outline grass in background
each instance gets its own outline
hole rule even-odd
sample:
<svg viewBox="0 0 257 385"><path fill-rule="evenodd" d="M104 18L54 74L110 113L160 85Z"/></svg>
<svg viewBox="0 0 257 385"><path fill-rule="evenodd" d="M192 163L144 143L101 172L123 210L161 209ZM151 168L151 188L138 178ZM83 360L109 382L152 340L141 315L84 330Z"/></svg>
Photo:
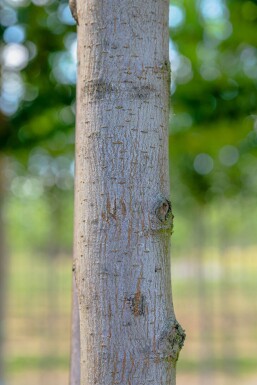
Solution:
<svg viewBox="0 0 257 385"><path fill-rule="evenodd" d="M257 290L257 281L255 275L257 264L255 256L257 252L257 248L249 248L244 250L228 249L221 254L214 250L203 250L203 262L201 266L194 255L181 256L173 261L172 265L174 302L177 316L187 333L187 339L178 364L178 375L182 377L190 373L193 378L207 372L208 379L226 375L226 384L235 377L250 376L256 375L257 360L256 355L256 324L257 308L255 298ZM50 259L45 255L37 256L27 253L14 256L10 262L10 276L8 296L8 309L6 331L6 370L12 384L12 378L16 378L15 385L21 385L23 376L27 377L29 372L46 373L65 373L68 381L71 292L71 262L69 257L63 255ZM20 380L16 377L19 372Z"/></svg>

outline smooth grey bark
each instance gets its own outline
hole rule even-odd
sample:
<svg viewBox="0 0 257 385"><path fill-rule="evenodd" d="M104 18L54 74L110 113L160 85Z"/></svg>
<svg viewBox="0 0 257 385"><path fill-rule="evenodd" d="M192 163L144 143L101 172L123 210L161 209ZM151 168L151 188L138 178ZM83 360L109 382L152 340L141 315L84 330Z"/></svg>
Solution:
<svg viewBox="0 0 257 385"><path fill-rule="evenodd" d="M76 134L75 220L74 257L74 274L78 291L80 324L80 339L81 385L101 385L122 384L135 385L156 384L160 385L175 384L175 365L186 335L175 318L172 302L170 268L170 237L173 225L173 217L169 198L170 190L168 167L168 131L170 75L168 49L168 0L104 0L77 0L77 7L73 0L70 8L78 24L78 68Z"/></svg>
<svg viewBox="0 0 257 385"><path fill-rule="evenodd" d="M80 324L79 315L79 310L77 292L76 286L75 279L73 279L73 284L72 309L71 332L71 353L70 376L70 385L80 385L80 329L79 322Z"/></svg>

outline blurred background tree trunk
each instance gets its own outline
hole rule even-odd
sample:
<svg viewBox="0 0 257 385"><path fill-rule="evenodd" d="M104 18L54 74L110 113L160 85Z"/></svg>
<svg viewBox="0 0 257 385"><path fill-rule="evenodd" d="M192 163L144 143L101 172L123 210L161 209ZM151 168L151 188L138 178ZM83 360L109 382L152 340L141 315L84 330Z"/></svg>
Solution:
<svg viewBox="0 0 257 385"><path fill-rule="evenodd" d="M168 137L170 74L169 62L168 1L142 1L108 0L104 2L91 0L77 2L77 9L71 5L74 17L78 20L78 66L76 136L75 219L75 260L74 268L79 300L81 344L81 385L108 385L116 383L139 385L154 383L175 385L175 372L176 362L185 337L184 332L175 318L172 302L170 272L170 237L173 226L173 216L169 199L170 189L168 166Z"/></svg>
<svg viewBox="0 0 257 385"><path fill-rule="evenodd" d="M4 233L4 218L3 211L4 205L5 183L5 174L4 176L5 168L5 158L0 154L0 385L4 385L4 338L5 332L4 334L5 324L4 326L5 318L6 292L6 247Z"/></svg>
<svg viewBox="0 0 257 385"><path fill-rule="evenodd" d="M78 301L76 284L73 278L73 288L72 305L72 309L71 332L71 354L70 375L70 385L80 385L80 326Z"/></svg>

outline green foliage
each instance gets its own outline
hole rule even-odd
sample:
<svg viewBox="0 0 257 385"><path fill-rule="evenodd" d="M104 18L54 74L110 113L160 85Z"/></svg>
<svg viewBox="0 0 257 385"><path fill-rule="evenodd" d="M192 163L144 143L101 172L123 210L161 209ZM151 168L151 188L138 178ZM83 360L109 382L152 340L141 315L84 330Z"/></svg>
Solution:
<svg viewBox="0 0 257 385"><path fill-rule="evenodd" d="M203 0L195 2L190 1L174 0L173 3L183 16L180 23L171 29L171 65L175 62L175 70L172 87L173 93L172 97L173 115L171 122L171 136L170 141L171 165L173 176L173 190L175 194L192 197L202 205L215 198L227 198L242 194L247 196L256 194L256 183L248 183L250 179L254 179L254 171L250 172L251 163L257 161L257 124L256 115L257 95L256 91L257 69L257 36L254 32L257 18L257 1L223 1Z"/></svg>
<svg viewBox="0 0 257 385"><path fill-rule="evenodd" d="M40 143L44 147L49 148L50 144L58 131L69 138L66 147L62 151L73 151L73 143L70 139L74 129L75 73L75 63L72 57L73 54L71 50L76 38L74 28L69 25L72 21L63 15L67 2L47 1L34 1L34 3L19 1L14 3L10 0L5 2L2 21L4 25L2 29L5 45L3 49L3 75L2 84L3 90L1 104L2 114L9 116L1 128L0 134L1 138L1 148L17 155L18 151L28 152L32 147ZM7 16L9 11L13 18Z"/></svg>

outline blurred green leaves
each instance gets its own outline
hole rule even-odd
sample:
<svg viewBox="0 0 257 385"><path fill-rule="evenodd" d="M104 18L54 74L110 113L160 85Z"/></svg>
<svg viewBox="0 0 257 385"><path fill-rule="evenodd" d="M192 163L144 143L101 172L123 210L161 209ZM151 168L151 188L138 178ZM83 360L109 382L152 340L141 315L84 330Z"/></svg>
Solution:
<svg viewBox="0 0 257 385"><path fill-rule="evenodd" d="M1 48L3 68L2 73L2 89L0 103L1 115L4 122L1 126L0 134L1 142L1 149L17 156L18 151L26 152L39 143L44 147L58 132L64 132L69 134L74 131L74 108L72 109L73 119L69 118L69 124L60 117L61 110L75 103L75 80L76 74L75 53L76 49L75 44L76 35L73 27L74 23L69 11L67 3L63 2L39 0L34 2L5 0L3 9L2 26L3 43ZM62 151L73 151L73 146L68 146Z"/></svg>
<svg viewBox="0 0 257 385"><path fill-rule="evenodd" d="M181 204L181 194L190 194L199 204L205 204L216 198L227 198L241 194L252 195L256 194L255 183L245 183L249 179L250 165L246 160L257 161L256 141L257 129L256 111L257 99L256 84L257 36L254 32L256 7L256 1L231 1L215 0L183 1L177 0L173 2L183 13L184 17L183 26L171 28L171 68L176 69L173 75L172 94L172 113L170 133L171 137L170 142L171 166L173 177L173 189ZM186 63L191 72L189 77L185 71L182 75ZM255 172L250 177L254 180ZM186 190L181 185L187 186Z"/></svg>

